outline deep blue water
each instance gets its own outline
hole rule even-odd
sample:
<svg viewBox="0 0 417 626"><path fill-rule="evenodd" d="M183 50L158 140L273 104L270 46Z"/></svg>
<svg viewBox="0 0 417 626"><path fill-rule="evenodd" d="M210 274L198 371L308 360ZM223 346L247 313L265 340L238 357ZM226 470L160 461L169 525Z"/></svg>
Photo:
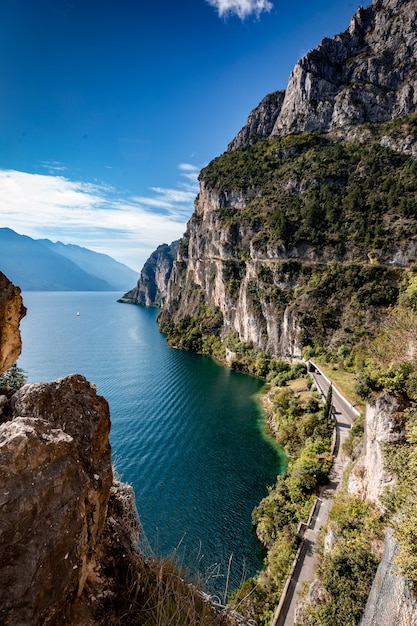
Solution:
<svg viewBox="0 0 417 626"><path fill-rule="evenodd" d="M23 350L17 365L25 369L31 382L52 380L75 372L85 375L109 402L112 422L111 439L115 467L121 478L134 486L140 519L150 546L162 556L177 553L182 564L208 581L208 588L221 594L224 590L228 564L231 557L230 586L234 587L261 568L264 556L251 525L251 511L267 492L266 487L274 482L279 468L279 453L264 433L261 410L255 396L262 388L262 383L255 378L231 371L209 358L170 348L156 326L157 310L118 303L116 293L24 292L23 297L28 313L21 323Z"/></svg>

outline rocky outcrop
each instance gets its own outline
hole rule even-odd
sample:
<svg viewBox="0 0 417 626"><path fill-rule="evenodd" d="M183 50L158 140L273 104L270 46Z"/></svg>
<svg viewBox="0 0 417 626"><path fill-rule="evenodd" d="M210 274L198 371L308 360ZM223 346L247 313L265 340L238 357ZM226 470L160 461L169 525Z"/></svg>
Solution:
<svg viewBox="0 0 417 626"><path fill-rule="evenodd" d="M104 399L96 394L96 389L81 376L75 375L50 383L28 384L15 393L3 410L3 422L0 427L0 471L2 515L0 542L1 583L0 588L0 622L6 624L51 624L74 623L70 617L88 585L93 587L100 575L100 562L103 557L102 537L113 478L109 438L110 422L108 405Z"/></svg>
<svg viewBox="0 0 417 626"><path fill-rule="evenodd" d="M386 489L395 485L394 477L388 470L384 461L384 446L404 443L405 433L404 423L400 418L400 404L398 399L385 393L377 397L374 403L367 403L365 421L364 449L355 464L349 476L348 489L350 493L375 502L381 506L380 499Z"/></svg>
<svg viewBox="0 0 417 626"><path fill-rule="evenodd" d="M21 352L21 339L19 329L20 321L26 313L26 309L23 305L20 289L12 284L3 273L0 272L0 373L2 373L15 363Z"/></svg>
<svg viewBox="0 0 417 626"><path fill-rule="evenodd" d="M331 39L324 38L319 46L300 60L292 72L284 95L277 98L276 103L269 101L261 103L250 116L245 126L229 146L232 151L244 143L248 145L265 136L279 136L308 131L329 131L361 125L367 122L381 122L393 119L416 110L417 104L417 17L415 0L375 0L368 8L360 7L353 17L347 30ZM275 118L272 130L269 122Z"/></svg>
<svg viewBox="0 0 417 626"><path fill-rule="evenodd" d="M164 302L166 297L168 282L171 274L173 263L176 257L179 247L180 239L169 244L162 244L154 251L145 263L138 281L136 287L121 298L118 302L121 302L151 306L161 306Z"/></svg>
<svg viewBox="0 0 417 626"><path fill-rule="evenodd" d="M136 551L139 527L132 488L113 479L109 438L110 420L108 403L82 375L73 375L48 383L27 384L15 392L8 387L0 390L0 623L9 626L60 626L64 624L82 626L101 626L117 622L118 599L117 572L125 569L138 558ZM19 322L25 311L19 289L13 286L4 275L0 273L0 361L2 370L12 365L19 355L21 348Z"/></svg>
<svg viewBox="0 0 417 626"><path fill-rule="evenodd" d="M386 533L384 555L379 565L363 615L358 626L372 626L376 625L385 626L396 624L400 626L412 626L417 624L417 602L414 594L403 577L398 575L395 561L398 549L398 543L394 537L392 529L388 529Z"/></svg>
<svg viewBox="0 0 417 626"><path fill-rule="evenodd" d="M223 201L222 196L206 187L201 180L200 193L195 204L195 212L189 223L184 240L188 245L179 253L171 274L166 300L160 318L162 325L168 316L177 322L197 309L203 293L206 304L211 308L220 311L223 317L224 335L237 333L242 341L251 342L260 350L291 356L301 356L301 345L296 331L297 323L291 313L291 308L269 296L262 298L255 292L261 287L258 275L265 267L269 272L280 271L274 259L285 260L285 255L280 256L279 252L270 260L258 257L256 251L249 257L241 261L236 259L235 249L243 242L249 246L254 233L246 227L224 228L217 212ZM243 194L237 194L226 199L235 206L244 206L246 200ZM277 287L283 286L286 281L277 279Z"/></svg>
<svg viewBox="0 0 417 626"><path fill-rule="evenodd" d="M261 102L251 113L245 125L229 145L227 150L232 151L244 146L250 145L261 139L266 138L271 135L278 117L280 113L285 96L285 91L278 91L266 96Z"/></svg>

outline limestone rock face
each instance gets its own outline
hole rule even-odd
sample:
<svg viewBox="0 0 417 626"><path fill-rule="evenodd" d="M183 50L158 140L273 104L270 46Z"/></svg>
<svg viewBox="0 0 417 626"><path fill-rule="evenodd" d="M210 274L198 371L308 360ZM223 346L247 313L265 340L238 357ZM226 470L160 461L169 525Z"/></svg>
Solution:
<svg viewBox="0 0 417 626"><path fill-rule="evenodd" d="M248 145L266 136L284 135L308 131L327 131L361 125L367 122L380 122L387 121L416 110L417 100L417 13L415 0L375 0L368 8L360 7L352 18L347 30L331 39L325 38L316 49L311 51L297 63L290 77L286 90L274 101L265 99L250 116L246 124L229 146L230 151L242 145ZM270 123L275 117L275 121L271 130Z"/></svg>
<svg viewBox="0 0 417 626"><path fill-rule="evenodd" d="M397 399L383 392L377 399L374 404L367 403L365 422L365 443L363 453L359 458L349 477L348 489L351 493L378 503L380 497L386 488L394 484L394 479L385 466L383 456L383 445L399 443L405 438L404 425L396 419L399 403Z"/></svg>
<svg viewBox="0 0 417 626"><path fill-rule="evenodd" d="M231 151L243 146L250 145L263 138L270 136L274 128L277 118L280 113L285 96L285 91L278 91L266 96L256 108L252 111L247 120L246 124L229 145L227 149Z"/></svg>
<svg viewBox="0 0 417 626"><path fill-rule="evenodd" d="M20 289L12 284L5 275L0 272L0 373L2 373L15 363L21 352L21 341L19 329L19 323L26 313L26 309L23 305Z"/></svg>
<svg viewBox="0 0 417 626"><path fill-rule="evenodd" d="M297 330L297 322L290 308L269 298L261 299L254 298L251 290L258 282L258 275L264 267L273 272L276 260L283 260L287 256L276 251L271 251L271 259L251 247L252 230L244 226L225 228L219 218L218 209L225 203L238 207L245 207L246 197L243 193L220 194L206 187L205 182L200 180L200 193L195 204L195 212L188 225L184 241L188 242L184 253L179 252L177 259L174 263L167 291L166 300L159 319L163 323L167 316L177 322L196 309L201 301L202 292L207 306L222 311L224 334L237 333L242 341L253 342L258 349L276 354L284 354L297 357L301 356L301 345ZM242 243L251 248L251 256L244 261L236 261L235 248ZM230 283L233 279L238 286L235 290L230 290Z"/></svg>
<svg viewBox="0 0 417 626"><path fill-rule="evenodd" d="M103 555L103 532L112 482L111 452L108 438L110 425L108 404L103 398L97 395L94 387L83 376L74 375L52 382L25 385L11 397L0 428L0 477L1 521L0 544L0 622L7 625L82 624L81 618L73 618L76 607L86 589L95 583L100 575L100 560Z"/></svg>
<svg viewBox="0 0 417 626"><path fill-rule="evenodd" d="M136 287L122 298L120 301L150 306L160 306L164 303L166 296L169 278L171 274L173 263L176 257L180 242L180 239L168 245L169 244L161 244L151 255L144 265Z"/></svg>
<svg viewBox="0 0 417 626"><path fill-rule="evenodd" d="M376 574L363 615L358 626L390 625L395 624L407 626L417 624L417 605L415 596L404 578L396 573L395 557L398 550L398 543L393 536L392 528L386 531L384 554Z"/></svg>

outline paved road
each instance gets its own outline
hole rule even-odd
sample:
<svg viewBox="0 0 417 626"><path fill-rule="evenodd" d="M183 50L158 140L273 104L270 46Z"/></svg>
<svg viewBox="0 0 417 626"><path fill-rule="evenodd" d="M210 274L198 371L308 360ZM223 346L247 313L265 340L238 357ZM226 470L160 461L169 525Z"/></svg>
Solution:
<svg viewBox="0 0 417 626"><path fill-rule="evenodd" d="M341 447L349 433L353 420L358 414L357 410L333 388L332 397L333 412L336 424L336 439L334 453L334 462L330 474L329 484L322 490L309 526L305 534L299 560L295 569L289 585L285 601L279 614L277 612L270 626L293 626L295 622L295 612L300 593L305 583L310 583L314 580L317 560L316 547L319 530L326 524L334 492L338 488L345 466L342 460ZM330 382L319 370L310 372L314 379L316 384L326 397Z"/></svg>

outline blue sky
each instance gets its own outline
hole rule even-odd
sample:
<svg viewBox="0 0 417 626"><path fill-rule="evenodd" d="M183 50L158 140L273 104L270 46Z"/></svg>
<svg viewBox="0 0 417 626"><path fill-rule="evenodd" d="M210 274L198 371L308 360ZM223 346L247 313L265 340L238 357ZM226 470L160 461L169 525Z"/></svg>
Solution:
<svg viewBox="0 0 417 626"><path fill-rule="evenodd" d="M0 225L32 237L77 244L111 255L139 272L148 255L162 242L169 243L183 234L198 190L197 175L201 168L225 150L250 113L266 94L285 87L294 64L323 38L345 30L359 5L351 0L194 0L150 2L139 0L3 0L0 11Z"/></svg>

